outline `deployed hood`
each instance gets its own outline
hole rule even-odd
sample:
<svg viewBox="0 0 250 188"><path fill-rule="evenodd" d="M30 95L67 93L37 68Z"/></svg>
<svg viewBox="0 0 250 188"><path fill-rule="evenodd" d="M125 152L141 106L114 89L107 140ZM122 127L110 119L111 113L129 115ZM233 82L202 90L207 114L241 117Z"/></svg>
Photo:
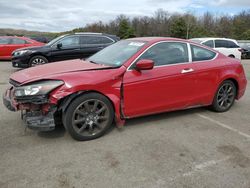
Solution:
<svg viewBox="0 0 250 188"><path fill-rule="evenodd" d="M74 60L64 61L54 63L50 63L48 64L30 68L19 71L11 75L10 79L11 79L20 83L20 84L35 80L43 79L50 76L55 75L72 72L93 70L104 69L113 68L113 67L101 65L102 64L95 64L88 61L85 61L78 59Z"/></svg>

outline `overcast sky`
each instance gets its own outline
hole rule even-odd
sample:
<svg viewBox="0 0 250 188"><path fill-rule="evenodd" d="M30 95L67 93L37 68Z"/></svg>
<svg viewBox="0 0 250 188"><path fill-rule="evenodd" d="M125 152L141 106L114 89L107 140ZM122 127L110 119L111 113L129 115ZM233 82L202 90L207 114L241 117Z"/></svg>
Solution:
<svg viewBox="0 0 250 188"><path fill-rule="evenodd" d="M100 20L106 22L113 19L120 14L124 14L131 17L136 16L152 16L156 10L160 8L170 12L177 12L182 13L188 11L194 12L197 15L201 14L206 11L210 11L218 14L220 13L232 15L237 13L243 10L250 9L250 0L122 0L78 0L0 0L0 28L7 28L22 29L42 31L55 31L53 32L70 30L77 27L82 27L86 24L95 22Z"/></svg>

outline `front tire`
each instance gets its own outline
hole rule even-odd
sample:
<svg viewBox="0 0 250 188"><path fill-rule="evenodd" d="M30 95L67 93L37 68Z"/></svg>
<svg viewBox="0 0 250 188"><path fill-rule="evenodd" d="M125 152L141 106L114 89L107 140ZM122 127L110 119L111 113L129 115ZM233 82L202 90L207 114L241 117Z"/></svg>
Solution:
<svg viewBox="0 0 250 188"><path fill-rule="evenodd" d="M29 66L32 67L48 63L48 60L43 56L37 55L39 56L35 56L31 58L29 62Z"/></svg>
<svg viewBox="0 0 250 188"><path fill-rule="evenodd" d="M112 105L110 101L104 96L100 94L96 93L88 93L78 97L71 102L63 116L64 122L65 127L69 133L75 140L82 141L90 140L98 138L104 135L111 126L113 122L114 116L114 110Z"/></svg>
<svg viewBox="0 0 250 188"><path fill-rule="evenodd" d="M223 112L227 111L231 108L234 103L236 97L236 93L237 93L235 84L230 80L226 80L220 85L218 90L217 91L213 100L212 107L211 105L213 111L219 112Z"/></svg>

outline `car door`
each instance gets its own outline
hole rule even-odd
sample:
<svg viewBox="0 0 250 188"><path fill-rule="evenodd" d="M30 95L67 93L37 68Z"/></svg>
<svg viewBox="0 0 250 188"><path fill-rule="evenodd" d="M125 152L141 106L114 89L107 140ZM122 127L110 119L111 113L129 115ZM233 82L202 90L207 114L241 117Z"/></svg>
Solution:
<svg viewBox="0 0 250 188"><path fill-rule="evenodd" d="M50 56L51 61L59 61L72 59L76 59L81 57L80 44L80 40L79 36L75 35L73 36L67 36L63 38L54 44L52 45L51 50L51 58Z"/></svg>
<svg viewBox="0 0 250 188"><path fill-rule="evenodd" d="M191 44L190 43L190 47L192 56L192 60L196 74L196 86L197 84L196 93L196 99L197 103L202 105L206 105L210 104L216 90L218 86L218 81L220 76L221 66L220 67L221 62L220 61L216 59L217 53L205 48Z"/></svg>
<svg viewBox="0 0 250 188"><path fill-rule="evenodd" d="M1 37L0 40L0 58L4 59L9 58L10 55L8 46L9 46L10 40L9 38L5 37Z"/></svg>
<svg viewBox="0 0 250 188"><path fill-rule="evenodd" d="M81 36L81 50L83 58L85 58L89 57L99 51L102 50L105 46L102 41L102 36L95 36L88 35L84 36Z"/></svg>
<svg viewBox="0 0 250 188"><path fill-rule="evenodd" d="M8 54L5 54L9 57L11 57L12 52L17 49L26 47L26 41L22 39L16 38L10 38L9 44L5 46L7 47L5 47L6 49L6 53Z"/></svg>
<svg viewBox="0 0 250 188"><path fill-rule="evenodd" d="M144 52L126 72L123 79L124 103L123 110L126 117L133 117L161 112L176 109L185 108L195 104L195 71L191 62L189 61L188 48L186 43L176 42L162 42L154 45ZM135 68L135 63L142 59L149 59L154 61L155 65L152 70L137 71Z"/></svg>

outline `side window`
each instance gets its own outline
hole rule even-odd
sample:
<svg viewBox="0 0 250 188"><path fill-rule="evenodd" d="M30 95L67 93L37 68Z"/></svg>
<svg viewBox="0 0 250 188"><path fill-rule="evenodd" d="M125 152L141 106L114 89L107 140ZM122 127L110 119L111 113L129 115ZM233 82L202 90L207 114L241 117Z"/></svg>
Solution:
<svg viewBox="0 0 250 188"><path fill-rule="evenodd" d="M228 43L228 48L239 48L238 44L237 46L233 41L227 41Z"/></svg>
<svg viewBox="0 0 250 188"><path fill-rule="evenodd" d="M104 44L108 44L113 43L113 40L110 39L106 37L100 37L102 38L102 42L100 43Z"/></svg>
<svg viewBox="0 0 250 188"><path fill-rule="evenodd" d="M0 38L0 44L9 44L10 42L9 38Z"/></svg>
<svg viewBox="0 0 250 188"><path fill-rule="evenodd" d="M69 46L75 46L79 45L79 37L77 36L69 36L71 37L67 37L59 41L59 43L62 43L62 47Z"/></svg>
<svg viewBox="0 0 250 188"><path fill-rule="evenodd" d="M214 44L213 40L209 40L203 43L202 44L209 47L214 48Z"/></svg>
<svg viewBox="0 0 250 188"><path fill-rule="evenodd" d="M189 61L188 54L187 44L178 42L163 42L165 43L161 43L157 44L146 51L139 59L149 59L154 61L156 67L157 66L172 64L187 62Z"/></svg>
<svg viewBox="0 0 250 188"><path fill-rule="evenodd" d="M215 48L228 48L228 42L225 40L215 40Z"/></svg>
<svg viewBox="0 0 250 188"><path fill-rule="evenodd" d="M214 58L216 54L216 53L204 48L193 45L191 45L192 59L192 61L201 61L210 60Z"/></svg>
<svg viewBox="0 0 250 188"><path fill-rule="evenodd" d="M94 45L97 44L102 44L103 42L102 41L102 37L90 36L82 36L81 39L81 44L87 45L90 44Z"/></svg>
<svg viewBox="0 0 250 188"><path fill-rule="evenodd" d="M13 38L11 44L26 44L26 41L21 39L15 38Z"/></svg>

